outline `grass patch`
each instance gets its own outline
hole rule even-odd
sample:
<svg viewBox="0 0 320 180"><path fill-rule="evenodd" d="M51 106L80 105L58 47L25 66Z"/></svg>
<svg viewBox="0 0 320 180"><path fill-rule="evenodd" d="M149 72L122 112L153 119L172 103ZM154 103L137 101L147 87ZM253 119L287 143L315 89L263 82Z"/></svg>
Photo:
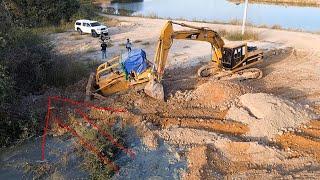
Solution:
<svg viewBox="0 0 320 180"><path fill-rule="evenodd" d="M110 42L108 43L107 44L108 49L109 48L114 46L114 44Z"/></svg>
<svg viewBox="0 0 320 180"><path fill-rule="evenodd" d="M96 48L90 47L85 51L88 53L96 52L98 50L94 49Z"/></svg>
<svg viewBox="0 0 320 180"><path fill-rule="evenodd" d="M152 19L158 19L159 17L156 13L152 12L146 15L148 16L148 17Z"/></svg>
<svg viewBox="0 0 320 180"><path fill-rule="evenodd" d="M74 40L80 40L85 39L81 36L76 36L75 35Z"/></svg>
<svg viewBox="0 0 320 180"><path fill-rule="evenodd" d="M73 32L69 35L72 37L81 36L78 32Z"/></svg>
<svg viewBox="0 0 320 180"><path fill-rule="evenodd" d="M234 25L241 25L242 24L241 20L235 19L231 20L227 23L229 24Z"/></svg>
<svg viewBox="0 0 320 180"><path fill-rule="evenodd" d="M141 43L143 41L141 40L137 40L133 41L133 43Z"/></svg>
<svg viewBox="0 0 320 180"><path fill-rule="evenodd" d="M268 26L263 24L264 25L259 25L258 28L268 28Z"/></svg>
<svg viewBox="0 0 320 180"><path fill-rule="evenodd" d="M273 29L284 29L279 25L274 25L269 28Z"/></svg>
<svg viewBox="0 0 320 180"><path fill-rule="evenodd" d="M109 27L113 27L118 26L121 21L120 21L117 19L112 18L108 17L100 16L96 18L95 19L95 20L100 22L105 25Z"/></svg>
<svg viewBox="0 0 320 180"><path fill-rule="evenodd" d="M107 138L102 135L97 130L83 126L78 123L82 119L77 119L71 116L69 120L75 130L79 133L81 137L91 142L93 142L93 146L100 150L101 153L105 155L106 158L113 162L116 161L122 151L121 149L111 143ZM84 157L80 167L90 173L90 179L109 179L113 176L115 172L111 169L109 165L103 165L98 157L94 154L84 149L79 144L79 151L75 152L81 157ZM106 132L112 136L117 142L125 147L129 146L125 143L125 139L127 131L128 126L114 127L116 126L111 127L99 122L96 122L98 126L100 126L102 130ZM122 121L121 117L115 115L111 115L113 116L108 117L108 121L111 122Z"/></svg>
<svg viewBox="0 0 320 180"><path fill-rule="evenodd" d="M94 62L90 62L86 63L82 62L79 62L70 58L61 57L57 57L55 61L55 63L50 70L50 78L51 84L53 84L58 87L66 87L77 82L83 78L88 76L89 74L96 65Z"/></svg>
<svg viewBox="0 0 320 180"><path fill-rule="evenodd" d="M154 19L164 19L160 17L154 12L151 12L147 14L135 14L132 16L137 17L147 18Z"/></svg>
<svg viewBox="0 0 320 180"><path fill-rule="evenodd" d="M224 37L228 40L233 41L250 40L259 40L259 33L254 31L245 31L244 35L242 35L241 31L230 31L222 30L218 30L218 32L220 35L220 36Z"/></svg>
<svg viewBox="0 0 320 180"><path fill-rule="evenodd" d="M150 42L145 42L141 44L145 46L150 45Z"/></svg>
<svg viewBox="0 0 320 180"><path fill-rule="evenodd" d="M83 35L81 35L77 32L74 32L69 35L74 38L72 39L74 40L80 40L84 39Z"/></svg>
<svg viewBox="0 0 320 180"><path fill-rule="evenodd" d="M58 33L62 33L66 32L71 29L73 28L73 23L71 22L69 23L67 23L56 26L47 26L34 28L33 27L32 32L37 34Z"/></svg>

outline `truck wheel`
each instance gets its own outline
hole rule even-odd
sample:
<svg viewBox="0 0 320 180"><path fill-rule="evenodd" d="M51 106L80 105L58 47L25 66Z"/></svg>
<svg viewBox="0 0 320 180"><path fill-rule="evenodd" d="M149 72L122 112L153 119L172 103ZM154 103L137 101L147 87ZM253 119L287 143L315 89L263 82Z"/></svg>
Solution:
<svg viewBox="0 0 320 180"><path fill-rule="evenodd" d="M77 32L81 35L83 34L82 30L79 28L77 28Z"/></svg>
<svg viewBox="0 0 320 180"><path fill-rule="evenodd" d="M92 37L98 37L98 33L97 35L96 31L93 30L91 33Z"/></svg>

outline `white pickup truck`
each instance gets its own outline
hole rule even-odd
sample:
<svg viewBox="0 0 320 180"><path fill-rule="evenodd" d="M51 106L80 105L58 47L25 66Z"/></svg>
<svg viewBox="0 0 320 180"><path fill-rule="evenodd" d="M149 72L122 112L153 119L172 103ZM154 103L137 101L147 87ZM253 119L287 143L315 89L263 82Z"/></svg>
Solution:
<svg viewBox="0 0 320 180"><path fill-rule="evenodd" d="M94 21L82 19L83 20L77 20L75 23L75 30L79 32L81 34L86 33L90 33L93 37L97 37L101 35L101 34L106 35L108 35L108 28L104 25L103 25L96 21Z"/></svg>

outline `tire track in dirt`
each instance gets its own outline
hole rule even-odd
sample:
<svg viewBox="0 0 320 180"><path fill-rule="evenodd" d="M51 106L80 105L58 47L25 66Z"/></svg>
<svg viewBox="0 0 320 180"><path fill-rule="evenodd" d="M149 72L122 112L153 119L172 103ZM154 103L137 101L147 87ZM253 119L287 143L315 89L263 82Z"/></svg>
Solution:
<svg viewBox="0 0 320 180"><path fill-rule="evenodd" d="M276 141L280 146L281 147L285 149L291 149L296 151L300 154L304 156L306 155L310 155L314 157L319 163L320 161L320 138L319 140L320 134L320 121L318 120L314 120L309 123L303 127L298 129L296 132L289 132L277 137Z"/></svg>

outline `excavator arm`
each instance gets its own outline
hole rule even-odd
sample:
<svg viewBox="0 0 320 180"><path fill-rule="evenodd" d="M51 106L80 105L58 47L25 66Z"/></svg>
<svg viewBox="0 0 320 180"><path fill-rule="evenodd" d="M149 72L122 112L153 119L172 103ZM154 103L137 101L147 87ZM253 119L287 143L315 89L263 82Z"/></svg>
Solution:
<svg viewBox="0 0 320 180"><path fill-rule="evenodd" d="M219 67L221 64L222 55L222 51L224 44L224 42L217 32L207 28L203 27L198 27L187 25L183 23L179 23L170 21L168 21L164 27L161 32L160 39L159 39L155 56L156 72L156 78L159 83L162 78L165 68L167 61L168 54L174 39L178 39L189 40L209 42L212 48L212 61L216 63ZM190 30L174 31L173 26L175 24L184 27L190 28Z"/></svg>

